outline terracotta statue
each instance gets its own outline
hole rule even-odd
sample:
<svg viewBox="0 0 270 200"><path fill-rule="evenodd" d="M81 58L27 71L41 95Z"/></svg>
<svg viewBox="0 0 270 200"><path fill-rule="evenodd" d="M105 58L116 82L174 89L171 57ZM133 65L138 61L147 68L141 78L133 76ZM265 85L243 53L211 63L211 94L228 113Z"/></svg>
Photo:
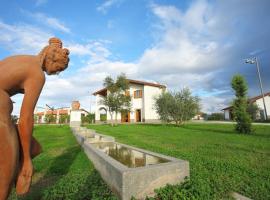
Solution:
<svg viewBox="0 0 270 200"><path fill-rule="evenodd" d="M16 183L16 191L19 195L27 193L29 190L33 173L33 167L31 159L41 152L41 147L32 135L33 127L33 112L45 81L44 71L49 75L56 74L66 69L68 65L69 60L68 56L70 52L66 49L63 49L61 40L57 38L51 38L48 45L37 56L31 55L24 55L12 56L0 61L0 200L3 200L7 198L14 183ZM13 107L10 97L19 93L23 93L24 96L20 112L19 124L16 127L11 120L11 114Z"/></svg>

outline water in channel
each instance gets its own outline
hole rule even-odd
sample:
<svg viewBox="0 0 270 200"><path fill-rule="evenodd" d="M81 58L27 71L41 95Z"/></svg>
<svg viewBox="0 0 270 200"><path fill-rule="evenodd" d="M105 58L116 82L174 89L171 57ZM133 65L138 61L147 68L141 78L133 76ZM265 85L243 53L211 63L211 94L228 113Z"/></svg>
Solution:
<svg viewBox="0 0 270 200"><path fill-rule="evenodd" d="M121 163L130 168L140 167L157 164L169 162L169 160L159 157L148 154L138 151L134 150L118 144L111 142L104 142L100 143L95 143L91 144L93 145L100 150L116 160Z"/></svg>

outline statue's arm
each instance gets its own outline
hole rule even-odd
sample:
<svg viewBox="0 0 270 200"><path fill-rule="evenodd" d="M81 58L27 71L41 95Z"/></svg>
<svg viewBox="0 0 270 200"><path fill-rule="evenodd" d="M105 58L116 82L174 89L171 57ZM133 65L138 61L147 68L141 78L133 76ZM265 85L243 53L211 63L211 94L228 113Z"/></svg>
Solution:
<svg viewBox="0 0 270 200"><path fill-rule="evenodd" d="M30 150L31 148L31 140L33 128L33 122L34 124L33 115L34 109L45 81L45 78L41 78L39 79L35 79L27 80L24 84L24 92L25 92L22 104L20 113L20 117L18 127L19 136L22 149L23 159L24 161L28 161L31 160Z"/></svg>

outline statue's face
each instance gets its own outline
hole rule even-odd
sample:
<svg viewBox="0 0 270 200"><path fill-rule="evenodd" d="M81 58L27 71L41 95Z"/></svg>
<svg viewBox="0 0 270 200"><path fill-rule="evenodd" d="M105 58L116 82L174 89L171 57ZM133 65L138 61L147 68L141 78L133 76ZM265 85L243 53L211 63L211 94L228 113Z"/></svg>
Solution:
<svg viewBox="0 0 270 200"><path fill-rule="evenodd" d="M69 61L68 53L69 55L69 53L67 49L55 48L51 48L48 53L46 57L45 64L45 70L48 75L58 74L60 72L66 69L68 65Z"/></svg>

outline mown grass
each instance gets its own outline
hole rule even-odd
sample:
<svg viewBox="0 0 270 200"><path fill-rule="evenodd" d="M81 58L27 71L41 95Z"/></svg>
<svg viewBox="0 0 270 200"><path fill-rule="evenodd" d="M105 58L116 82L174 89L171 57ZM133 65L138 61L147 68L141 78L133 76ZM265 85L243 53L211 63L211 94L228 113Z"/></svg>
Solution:
<svg viewBox="0 0 270 200"><path fill-rule="evenodd" d="M116 127L112 127L108 125L93 125L89 127L103 133L116 137L117 141L189 161L191 175L190 180L182 184L174 186L169 185L156 191L156 196L148 199L162 200L195 199L230 199L229 194L232 190L238 192L256 200L270 199L270 126L255 126L256 130L254 134L250 135L242 135L234 133L232 125L214 124L188 124L181 127L158 125L120 125ZM116 199L101 178L78 144L67 126L37 126L34 130L35 137L39 140L43 147L43 153L38 157L34 159L35 173L30 193L23 197L17 197L13 191L9 199L32 200L45 199L52 200L69 199L73 200L108 199Z"/></svg>
<svg viewBox="0 0 270 200"><path fill-rule="evenodd" d="M76 200L105 199L111 200L116 198L111 192L101 178L76 141L71 132L69 126L36 126L34 129L34 135L42 145L43 149L43 153L33 160L35 171L31 188L30 193L22 197L17 197L14 190L8 199L13 200L17 199L24 200L37 200L41 199L48 200L61 200L65 199Z"/></svg>
<svg viewBox="0 0 270 200"><path fill-rule="evenodd" d="M96 130L101 133L107 134L115 137L117 141L156 152L190 161L190 171L191 175L190 180L181 185L169 186L158 190L154 199L176 199L229 199L232 191L238 192L255 200L270 199L270 126L255 126L255 130L253 134L249 135L237 134L233 129L233 125L227 124L189 124L179 127L171 125L149 125L144 124L140 125L119 125L115 127L108 125L90 125L88 127Z"/></svg>

